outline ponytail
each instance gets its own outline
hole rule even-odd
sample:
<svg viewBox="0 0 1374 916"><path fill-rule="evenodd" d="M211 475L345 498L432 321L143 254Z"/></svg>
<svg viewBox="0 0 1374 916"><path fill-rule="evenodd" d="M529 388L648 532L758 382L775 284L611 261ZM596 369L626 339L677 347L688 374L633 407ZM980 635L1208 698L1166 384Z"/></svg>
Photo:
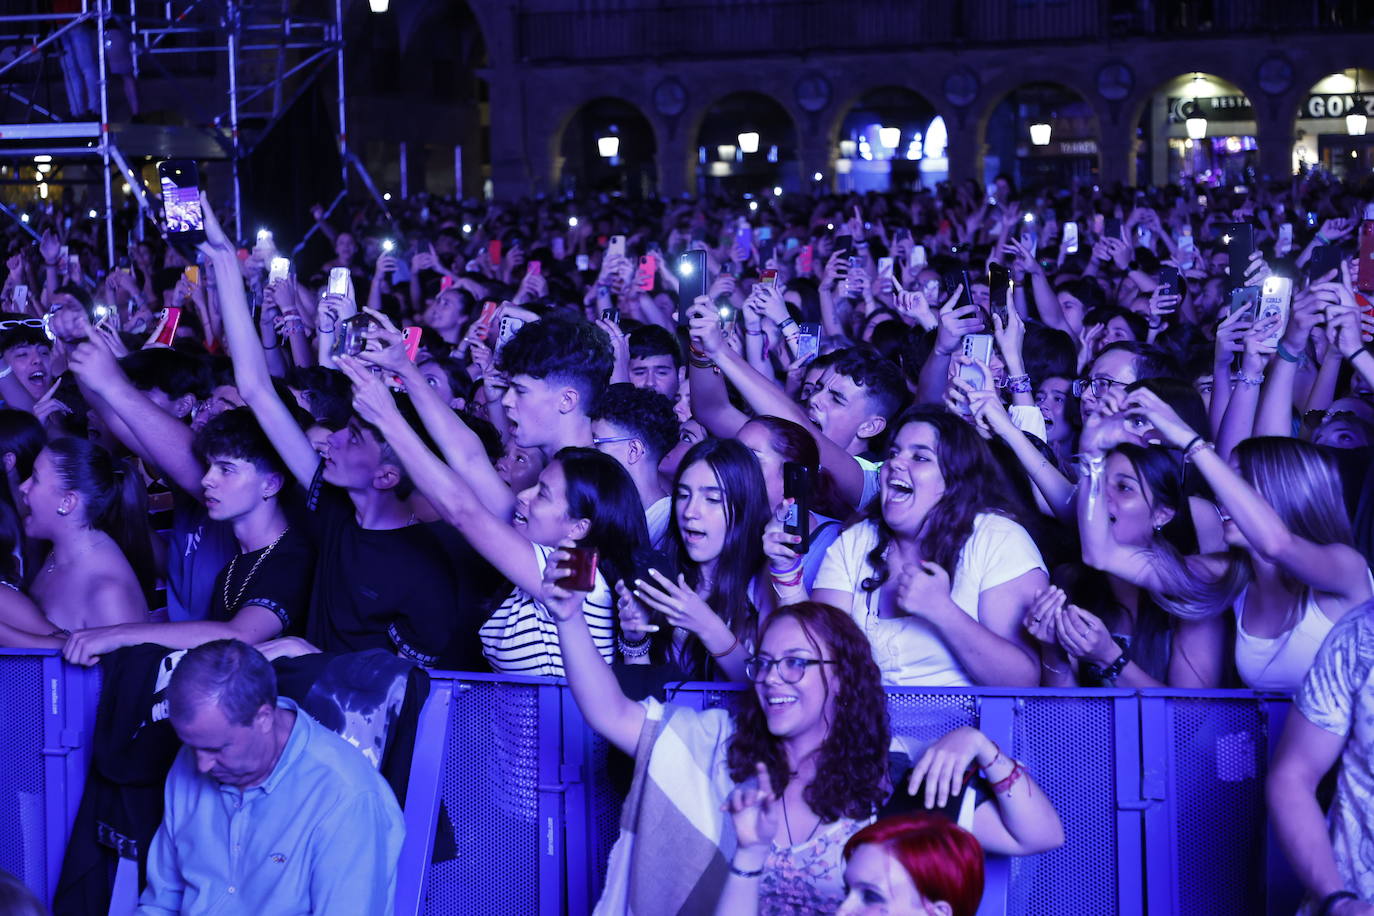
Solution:
<svg viewBox="0 0 1374 916"><path fill-rule="evenodd" d="M105 532L112 538L130 564L145 592L152 593L157 576L148 521L146 492L138 465L131 459L116 460L106 449L87 440L68 437L53 440L47 444L56 473L63 487L81 493L88 526Z"/></svg>

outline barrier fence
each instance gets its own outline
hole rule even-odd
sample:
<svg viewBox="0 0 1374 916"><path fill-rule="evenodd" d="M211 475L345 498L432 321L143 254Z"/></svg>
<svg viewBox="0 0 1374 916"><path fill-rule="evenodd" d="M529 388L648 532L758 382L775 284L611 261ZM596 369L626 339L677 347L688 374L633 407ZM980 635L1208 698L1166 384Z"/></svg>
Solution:
<svg viewBox="0 0 1374 916"><path fill-rule="evenodd" d="M1262 784L1287 710L1286 698L1240 691L1011 690L892 689L889 696L893 733L925 743L960 725L975 725L1027 764L1062 815L1067 842L1054 852L1010 861L992 856L981 916L1158 916L1292 914L1298 902L1298 889L1268 829ZM629 763L588 730L567 687L557 680L436 672L419 726L406 807L407 835L399 870L397 913L412 915L588 914L599 895L607 854L617 835L620 787L628 783ZM98 675L70 667L48 651L0 650L0 712L8 726L0 740L0 818L12 827L0 835L0 864L50 901L89 760ZM670 700L703 710L730 702L734 691L717 684L686 684L671 691Z"/></svg>

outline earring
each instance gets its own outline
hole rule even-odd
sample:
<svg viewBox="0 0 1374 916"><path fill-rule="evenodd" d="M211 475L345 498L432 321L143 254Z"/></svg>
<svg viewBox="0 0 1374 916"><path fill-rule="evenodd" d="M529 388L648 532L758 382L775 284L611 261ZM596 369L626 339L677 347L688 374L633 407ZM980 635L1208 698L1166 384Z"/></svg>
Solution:
<svg viewBox="0 0 1374 916"><path fill-rule="evenodd" d="M56 511L58 515L62 516L66 516L68 514L68 510L62 507L58 507Z"/></svg>

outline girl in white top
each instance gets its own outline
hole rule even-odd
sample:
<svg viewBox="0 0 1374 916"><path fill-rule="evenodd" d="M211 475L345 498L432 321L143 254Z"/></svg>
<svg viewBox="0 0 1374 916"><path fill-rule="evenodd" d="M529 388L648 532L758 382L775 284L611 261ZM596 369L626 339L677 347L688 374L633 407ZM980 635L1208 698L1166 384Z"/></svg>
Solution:
<svg viewBox="0 0 1374 916"><path fill-rule="evenodd" d="M1039 667L1021 622L1036 593L1049 583L1040 553L1024 528L1014 520L1015 508L988 447L969 424L942 409L919 406L898 419L880 478L880 496L867 520L850 527L828 550L810 597L849 611L869 637L885 684L916 686L1033 686L1039 683Z"/></svg>
<svg viewBox="0 0 1374 916"><path fill-rule="evenodd" d="M1232 455L1239 472L1150 391L1135 391L1127 401L1126 409L1146 416L1165 439L1186 452L1215 493L1223 513L1226 543L1244 551L1253 583L1234 604L1237 621L1236 662L1242 678L1251 688L1293 692L1301 684L1325 635L1348 611L1374 595L1366 559L1356 549L1337 470L1317 445L1286 437L1257 437L1240 442Z"/></svg>

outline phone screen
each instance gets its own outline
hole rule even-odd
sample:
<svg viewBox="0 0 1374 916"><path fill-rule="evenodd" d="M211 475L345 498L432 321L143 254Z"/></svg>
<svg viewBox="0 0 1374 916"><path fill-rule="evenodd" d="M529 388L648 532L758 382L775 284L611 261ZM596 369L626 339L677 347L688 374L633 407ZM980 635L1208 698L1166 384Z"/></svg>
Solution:
<svg viewBox="0 0 1374 916"><path fill-rule="evenodd" d="M1232 223L1223 228L1221 239L1228 256L1228 286L1234 289L1244 285L1246 274L1254 248L1254 227L1248 223Z"/></svg>
<svg viewBox="0 0 1374 916"><path fill-rule="evenodd" d="M785 462L783 466L784 497L792 500L784 520L784 529L786 533L801 536L801 542L792 548L799 554L805 554L810 548L810 513L814 483L815 467L795 462Z"/></svg>
<svg viewBox="0 0 1374 916"><path fill-rule="evenodd" d="M344 267L335 267L330 270L327 289L328 295L347 296L350 276L348 268Z"/></svg>
<svg viewBox="0 0 1374 916"><path fill-rule="evenodd" d="M678 266L679 283L678 324L685 327L689 323L688 310L696 299L706 294L707 284L707 269L706 252L702 250L693 250L684 253L679 259Z"/></svg>
<svg viewBox="0 0 1374 916"><path fill-rule="evenodd" d="M194 244L204 240L204 218L199 197L198 170L194 162L187 160L166 160L158 164L158 171L162 192L165 228L170 240L183 241Z"/></svg>
<svg viewBox="0 0 1374 916"><path fill-rule="evenodd" d="M1355 281L1356 288L1364 292L1374 291L1374 220L1366 220L1361 223L1359 238L1359 258Z"/></svg>
<svg viewBox="0 0 1374 916"><path fill-rule="evenodd" d="M1004 324L1008 319L1009 295L1011 290L1012 280L1010 271L1006 266L999 263L994 262L989 264L989 303L991 311L1000 317Z"/></svg>

